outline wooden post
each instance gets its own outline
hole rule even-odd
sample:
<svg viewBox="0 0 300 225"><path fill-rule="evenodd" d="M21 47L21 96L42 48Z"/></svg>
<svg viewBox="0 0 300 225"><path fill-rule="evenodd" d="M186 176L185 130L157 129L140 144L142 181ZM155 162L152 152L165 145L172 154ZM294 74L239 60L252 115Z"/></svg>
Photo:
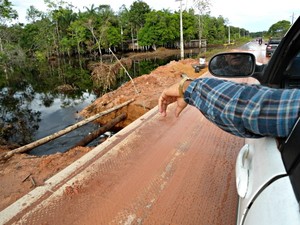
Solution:
<svg viewBox="0 0 300 225"><path fill-rule="evenodd" d="M93 132L84 138L76 144L75 144L73 148L79 146L84 146L86 145L98 137L102 134L114 127L117 124L123 120L127 117L126 113L122 113L122 114L118 116L108 123L101 127L97 130Z"/></svg>
<svg viewBox="0 0 300 225"><path fill-rule="evenodd" d="M16 149L10 151L1 155L0 157L0 161L9 159L11 157L15 154L18 153L23 153L36 147L46 143L61 136L74 130L88 123L114 111L127 105L134 101L134 99L132 99L127 101L108 110L99 113L95 115L81 121L64 129L46 137L40 139L24 146L22 146Z"/></svg>

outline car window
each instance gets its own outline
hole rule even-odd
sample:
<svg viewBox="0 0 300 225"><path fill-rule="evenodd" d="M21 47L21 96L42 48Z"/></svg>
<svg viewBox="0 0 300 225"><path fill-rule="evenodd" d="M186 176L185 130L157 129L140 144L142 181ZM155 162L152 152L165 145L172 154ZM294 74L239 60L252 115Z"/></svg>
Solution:
<svg viewBox="0 0 300 225"><path fill-rule="evenodd" d="M298 53L294 58L293 57L290 61L284 73L285 79L284 78L285 85L284 83L284 88L300 88L300 49Z"/></svg>
<svg viewBox="0 0 300 225"><path fill-rule="evenodd" d="M286 76L293 77L298 77L299 79L300 75L300 53L298 53L291 61L287 68L286 72L285 73Z"/></svg>
<svg viewBox="0 0 300 225"><path fill-rule="evenodd" d="M288 138L284 142L280 149L283 161L286 169L291 181L297 200L300 201L300 153L299 149L300 123L300 118L299 118L292 131ZM286 69L284 74L286 83L285 88L300 88L300 49L298 52L290 61Z"/></svg>
<svg viewBox="0 0 300 225"><path fill-rule="evenodd" d="M279 44L280 42L280 40L271 40L270 39L269 44Z"/></svg>
<svg viewBox="0 0 300 225"><path fill-rule="evenodd" d="M296 197L297 197L298 201L300 201L300 165L299 161L300 157L300 152L298 148L299 144L300 126L300 119L298 119L291 133L284 143L280 148L281 153L282 157L286 170L290 177Z"/></svg>

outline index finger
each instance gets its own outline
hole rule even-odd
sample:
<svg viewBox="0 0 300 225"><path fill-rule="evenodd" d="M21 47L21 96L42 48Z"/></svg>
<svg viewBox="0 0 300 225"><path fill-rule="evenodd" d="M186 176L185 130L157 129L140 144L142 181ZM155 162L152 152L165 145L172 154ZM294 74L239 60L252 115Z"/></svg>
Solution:
<svg viewBox="0 0 300 225"><path fill-rule="evenodd" d="M165 96L165 95L164 91L159 98L158 104L159 112L164 116L166 116L167 103L164 96Z"/></svg>

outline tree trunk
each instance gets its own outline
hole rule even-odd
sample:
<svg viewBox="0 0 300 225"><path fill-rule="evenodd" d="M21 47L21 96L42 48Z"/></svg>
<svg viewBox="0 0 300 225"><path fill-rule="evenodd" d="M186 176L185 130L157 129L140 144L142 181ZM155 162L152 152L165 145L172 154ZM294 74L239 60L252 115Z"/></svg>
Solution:
<svg viewBox="0 0 300 225"><path fill-rule="evenodd" d="M108 110L99 113L95 115L81 121L64 129L53 134L38 140L26 145L10 151L1 155L0 157L0 161L9 159L11 157L15 154L18 153L23 153L48 142L61 136L86 124L114 111L127 105L134 101L134 99L132 99L127 101Z"/></svg>
<svg viewBox="0 0 300 225"><path fill-rule="evenodd" d="M198 24L199 28L198 26L199 32L199 36L198 34L199 38L199 49L201 49L202 45L202 40L201 42L202 36L202 29L203 31L202 27L202 23L201 16L199 13L199 17L198 20L199 18Z"/></svg>
<svg viewBox="0 0 300 225"><path fill-rule="evenodd" d="M3 48L1 36L0 38L0 52L3 52Z"/></svg>
<svg viewBox="0 0 300 225"><path fill-rule="evenodd" d="M102 134L114 127L117 124L123 120L126 119L127 116L126 113L122 113L122 114L118 116L114 119L99 129L93 132L84 138L76 144L75 144L73 148L76 147L81 146L85 146L98 137Z"/></svg>
<svg viewBox="0 0 300 225"><path fill-rule="evenodd" d="M132 46L132 51L134 51L135 50L134 41L133 29L131 26L131 32Z"/></svg>

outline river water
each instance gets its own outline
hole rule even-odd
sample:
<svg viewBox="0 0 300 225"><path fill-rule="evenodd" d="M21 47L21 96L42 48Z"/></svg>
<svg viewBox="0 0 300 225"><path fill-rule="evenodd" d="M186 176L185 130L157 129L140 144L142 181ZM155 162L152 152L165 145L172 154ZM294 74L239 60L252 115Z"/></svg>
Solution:
<svg viewBox="0 0 300 225"><path fill-rule="evenodd" d="M35 138L37 140L44 137L52 134L74 124L78 122L82 119L77 113L90 104L96 99L96 95L92 93L84 92L80 98L72 99L62 95L54 99L53 103L50 107L46 107L42 104L38 94L36 94L36 98L31 102L32 109L38 109L41 114L41 120L39 123L39 128L36 133ZM79 141L86 136L91 132L97 128L97 125L90 123L85 125L46 144L40 146L30 151L29 154L37 155L41 155L50 154L57 152L64 152L70 148L71 148ZM94 142L89 144L95 144Z"/></svg>
<svg viewBox="0 0 300 225"><path fill-rule="evenodd" d="M83 87L76 94L58 93L53 91L56 85L55 79L60 79L61 75L53 71L53 67L47 70L47 75L42 76L37 74L33 76L33 71L30 75L17 79L13 82L10 82L10 86L4 87L0 92L0 102L1 108L0 113L1 117L0 120L10 126L6 133L7 139L12 142L17 142L23 145L47 136L61 130L82 120L77 113L93 102L98 97L91 89L90 76L88 71L82 71L82 67L79 72L74 70L75 65L70 65L65 69L66 73L70 71L70 74L82 74L86 73L86 81L81 81L75 85ZM95 124L91 123L86 125L45 144L35 148L27 153L35 155L47 155L59 152L64 152L73 147L79 141L99 126ZM150 59L134 62L132 68L129 72L133 78L144 74L148 74L157 67L167 64L172 60L178 60L180 56L177 55L163 59ZM88 145L96 145L106 136L103 136ZM63 78L64 80L71 79L76 79L67 74ZM120 85L130 79L118 81Z"/></svg>

